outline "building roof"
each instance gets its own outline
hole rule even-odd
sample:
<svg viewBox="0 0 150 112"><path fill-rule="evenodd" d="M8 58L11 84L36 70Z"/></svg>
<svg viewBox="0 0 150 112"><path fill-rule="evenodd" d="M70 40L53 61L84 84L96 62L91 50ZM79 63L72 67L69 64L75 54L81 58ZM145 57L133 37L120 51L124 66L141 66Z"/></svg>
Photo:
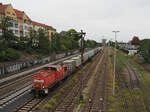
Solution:
<svg viewBox="0 0 150 112"><path fill-rule="evenodd" d="M6 8L9 6L7 5L3 5L1 2L0 4L0 13L4 13Z"/></svg>
<svg viewBox="0 0 150 112"><path fill-rule="evenodd" d="M46 25L46 27L48 30L52 30L56 31L56 29L55 29L51 26Z"/></svg>
<svg viewBox="0 0 150 112"><path fill-rule="evenodd" d="M14 9L15 12L18 18L22 18L24 14L24 12L16 9Z"/></svg>
<svg viewBox="0 0 150 112"><path fill-rule="evenodd" d="M43 24L38 22L32 21L32 25L41 26L41 27L45 27L45 24Z"/></svg>
<svg viewBox="0 0 150 112"><path fill-rule="evenodd" d="M32 20L23 12L25 11L19 11L21 10L14 9L15 12L17 16L17 18L22 18L24 14L25 15L26 15L28 19L28 20Z"/></svg>

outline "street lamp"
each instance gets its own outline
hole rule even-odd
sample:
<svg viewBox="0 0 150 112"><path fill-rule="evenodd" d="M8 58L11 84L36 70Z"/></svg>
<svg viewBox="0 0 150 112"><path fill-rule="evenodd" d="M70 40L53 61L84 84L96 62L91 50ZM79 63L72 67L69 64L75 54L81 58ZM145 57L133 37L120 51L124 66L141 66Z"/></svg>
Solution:
<svg viewBox="0 0 150 112"><path fill-rule="evenodd" d="M117 33L121 32L119 31L113 31L111 32L115 33L115 46L114 59L114 71L113 84L113 90L112 93L114 97L115 94L115 81L116 69L116 43Z"/></svg>

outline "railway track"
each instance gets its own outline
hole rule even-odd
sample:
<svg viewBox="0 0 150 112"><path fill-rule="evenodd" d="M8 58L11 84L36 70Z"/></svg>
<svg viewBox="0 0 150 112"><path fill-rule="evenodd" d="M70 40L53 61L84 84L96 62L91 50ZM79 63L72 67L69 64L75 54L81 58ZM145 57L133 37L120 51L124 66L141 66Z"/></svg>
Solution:
<svg viewBox="0 0 150 112"><path fill-rule="evenodd" d="M54 110L54 112L61 112L59 111L64 112L72 112L74 108L73 108L75 104L75 103L78 99L80 97L81 93L85 86L88 81L89 80L93 70L95 66L99 61L98 62L99 58L98 57L102 55L99 55L96 59L91 65L86 67L87 68L84 68L82 72L81 71L82 76L80 76L79 80L74 84L73 88L71 88L67 90L69 92L66 92L65 96L63 96L59 103ZM66 99L65 100L65 101L62 100Z"/></svg>
<svg viewBox="0 0 150 112"><path fill-rule="evenodd" d="M95 76L96 75L94 79L94 83L91 88L90 91L89 97L90 101L85 104L84 108L81 110L84 112L103 112L107 109L105 108L106 98L106 94L105 89L106 85L107 71L107 58L108 58L105 52L104 59L101 61L103 62L98 65L99 70L98 68L95 72Z"/></svg>
<svg viewBox="0 0 150 112"><path fill-rule="evenodd" d="M129 67L127 66L126 65L127 71L128 75L129 73L129 77L130 83L129 84L125 83L126 85L126 89L127 87L131 96L132 101L134 105L135 109L135 112L139 112L137 108L135 107L138 107L139 106L137 102L136 98L134 94L135 94L134 87L136 86L135 83L135 78L133 78L134 76L135 75L131 73L133 72L131 72Z"/></svg>
<svg viewBox="0 0 150 112"><path fill-rule="evenodd" d="M129 79L130 80L126 81L124 76L118 72L117 71L117 76L119 88L119 90L122 90L123 91L121 95L122 101L124 102L123 107L125 112L132 111L129 109L133 109L131 110L135 112L140 112L142 111L137 108L138 107L139 107L138 101L136 97L135 96L135 92L134 90L136 86L135 80L136 80L134 75L130 69L126 64L122 62L122 64L123 64L125 65L127 70L127 73L126 76L127 74ZM127 98L126 93L127 92L129 93L131 102L129 102L130 104L127 103L129 99ZM129 106L133 105L132 106L132 107Z"/></svg>
<svg viewBox="0 0 150 112"><path fill-rule="evenodd" d="M6 96L0 99L0 108L3 108L15 100L27 93L30 92L32 86L30 85L27 86L22 89L22 88L16 92L15 92L12 94Z"/></svg>
<svg viewBox="0 0 150 112"><path fill-rule="evenodd" d="M65 112L67 112L67 110L68 108L69 110L68 112L72 112L70 110L70 109L72 106L72 102L74 101L74 97L79 95L81 93L79 92L81 88L80 84L81 85L80 83L76 83L74 84L78 86L73 86L69 89L66 90L68 90L65 95L61 97L63 98L61 99L60 97L60 101L59 100L58 103L55 108L56 111L58 109L60 105L65 105L67 104L67 108L66 107L64 111ZM23 112L21 111L25 112L29 112L35 109L36 106L43 102L45 102L45 101L47 97L46 97L42 99L29 99L31 100L27 102L23 105L14 111L15 112ZM47 96L51 96L51 98L56 94L61 87L57 87L60 88L58 89L53 92L52 91L50 95ZM65 96L66 100L69 96L69 102L67 103L65 103L63 102L64 103L59 102L65 100L64 99ZM70 91L69 90L73 91L73 94L75 95L72 95ZM76 93L75 90L78 90ZM70 97L72 96L75 96L71 98ZM88 69L87 67L86 69ZM80 81L81 83L81 80Z"/></svg>
<svg viewBox="0 0 150 112"><path fill-rule="evenodd" d="M127 69L130 74L130 76L131 76L131 73L132 73L132 75L134 75L135 78L136 78L136 85L141 91L142 92L143 100L144 100L145 111L146 110L146 112L150 112L149 102L147 101L147 98L145 94L145 91L144 88L145 88L143 82L141 80L139 76L139 74L137 74L137 73L129 63L126 63ZM132 82L132 89L134 93L134 84L133 83L135 83L135 82L133 82L133 80L131 79L131 82ZM130 77L131 78L131 77Z"/></svg>
<svg viewBox="0 0 150 112"><path fill-rule="evenodd" d="M6 106L16 100L20 97L27 93L30 93L30 91L32 87L31 77L36 73L37 73L37 71L29 75L25 76L22 77L9 83L5 84L1 86L0 87L0 109L4 108ZM74 56L76 55L73 55L73 56L63 59L60 60L62 61L56 60L58 61L53 62L53 64L57 64L61 62L63 61L61 60L69 59L73 57Z"/></svg>
<svg viewBox="0 0 150 112"><path fill-rule="evenodd" d="M116 77L118 80L119 91L120 90L127 88L126 87L126 83L124 79L125 79L121 73L120 75L118 71L117 70ZM124 92L121 94L122 102L124 102L123 106L124 112L128 112L128 107L127 98Z"/></svg>
<svg viewBox="0 0 150 112"><path fill-rule="evenodd" d="M120 60L123 65L125 66L126 70L126 74L121 74L118 70L116 76L116 78L119 80L117 81L119 88L119 93L121 90L121 93L120 93L123 104L122 106L123 110L123 112L150 112L149 105L148 99L147 101L148 96L145 95L145 86L140 77L139 73L137 73L135 69L131 66L129 62L124 62L121 60ZM137 91L141 91L138 94L140 96L136 96L137 94ZM139 100L139 97L141 97L141 100ZM127 77L127 81L126 79Z"/></svg>
<svg viewBox="0 0 150 112"><path fill-rule="evenodd" d="M123 107L125 112L130 112L131 108L133 110L131 111L138 112L149 112L149 106L147 101L144 101L147 99L145 99L143 87L141 85L141 81L138 75L133 68L128 62L124 63L122 61L122 64L124 64L126 68L127 72L126 73L128 74L126 74L128 77L129 78L128 81L126 81L124 75L120 74L117 71L117 78L119 81L118 80L119 89L121 90L125 90L127 93L127 90L129 94L131 99L131 103L130 101L129 104L127 103L129 99L127 97L125 92L124 91L121 95L123 103L124 101ZM141 95L143 97L144 103L144 107L141 101L140 103L136 96L136 91L134 90L138 90L139 88L142 92L143 91ZM132 104L132 108L131 106Z"/></svg>

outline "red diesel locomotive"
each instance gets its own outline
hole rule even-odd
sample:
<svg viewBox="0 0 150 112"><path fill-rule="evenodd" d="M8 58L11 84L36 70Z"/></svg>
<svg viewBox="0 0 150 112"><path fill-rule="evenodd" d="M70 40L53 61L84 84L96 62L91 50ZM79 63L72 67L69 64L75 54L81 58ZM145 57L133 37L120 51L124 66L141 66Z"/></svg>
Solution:
<svg viewBox="0 0 150 112"><path fill-rule="evenodd" d="M32 77L33 82L33 86L32 91L37 98L40 95L44 95L48 94L48 89L53 86L58 82L62 80L65 76L65 72L66 68L65 66L57 65L52 65L49 67L45 67L43 70Z"/></svg>

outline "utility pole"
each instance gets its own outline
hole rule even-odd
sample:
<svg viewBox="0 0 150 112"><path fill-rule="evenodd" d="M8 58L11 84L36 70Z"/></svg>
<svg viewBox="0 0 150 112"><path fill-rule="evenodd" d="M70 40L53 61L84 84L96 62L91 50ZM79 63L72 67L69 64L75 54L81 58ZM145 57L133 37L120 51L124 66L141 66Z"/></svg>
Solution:
<svg viewBox="0 0 150 112"><path fill-rule="evenodd" d="M111 32L115 33L115 44L114 57L114 71L113 84L113 90L112 93L114 97L115 94L115 81L116 69L116 43L117 33L121 32L119 31L113 31Z"/></svg>

